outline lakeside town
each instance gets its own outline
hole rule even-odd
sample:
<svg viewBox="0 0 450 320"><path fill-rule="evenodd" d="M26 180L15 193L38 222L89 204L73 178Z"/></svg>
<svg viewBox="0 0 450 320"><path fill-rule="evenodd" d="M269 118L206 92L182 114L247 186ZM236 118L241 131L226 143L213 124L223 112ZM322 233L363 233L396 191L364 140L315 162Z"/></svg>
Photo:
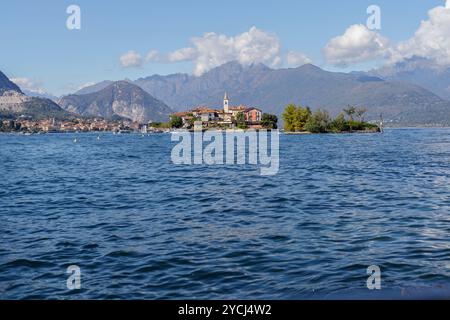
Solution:
<svg viewBox="0 0 450 320"><path fill-rule="evenodd" d="M56 118L36 120L25 117L20 117L14 120L10 119L0 121L0 132L17 132L30 134L39 133L63 133L86 132L106 132L125 133L138 132L142 130L146 127L136 122L121 120L116 121L93 118L76 118L68 120L56 120Z"/></svg>
<svg viewBox="0 0 450 320"><path fill-rule="evenodd" d="M111 120L100 118L76 117L70 119L62 120L53 118L47 119L35 119L26 115L22 115L15 119L8 119L0 120L0 132L19 132L28 134L41 133L62 133L85 132L102 132L125 133L139 132L140 133L159 133L182 129L192 130L197 129L199 125L201 130L214 129L276 129L278 120L277 116L264 113L261 109L254 107L248 107L244 105L235 106L231 106L227 93L225 93L222 109L215 109L202 106L197 107L184 112L180 112L170 115L170 119L167 123L155 122L141 123L127 119Z"/></svg>
<svg viewBox="0 0 450 320"><path fill-rule="evenodd" d="M111 120L101 118L75 117L63 120L54 118L38 120L26 115L22 115L15 119L0 120L0 132L17 132L25 134L46 133L100 132L127 133L162 133L174 130L225 130L230 129L247 130L251 129L256 130L266 129L271 130L278 129L278 117L268 113L264 113L260 108L243 105L231 106L228 94L225 93L222 108L212 108L204 106L199 106L185 111L172 114L169 121L164 123L156 122L141 123L124 118ZM364 116L367 111L364 107L347 106L336 118L332 118L327 111L318 109L314 112L308 107L292 104L288 104L282 115L284 123L284 131L291 134L304 133L336 133L359 132L373 133L382 131L382 118L378 124L365 122Z"/></svg>

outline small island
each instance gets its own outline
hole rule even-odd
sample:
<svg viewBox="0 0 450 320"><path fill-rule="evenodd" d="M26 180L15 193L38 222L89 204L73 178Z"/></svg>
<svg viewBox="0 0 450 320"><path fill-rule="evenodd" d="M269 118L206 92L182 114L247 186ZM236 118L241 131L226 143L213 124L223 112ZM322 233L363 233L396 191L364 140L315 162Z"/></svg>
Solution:
<svg viewBox="0 0 450 320"><path fill-rule="evenodd" d="M193 130L196 124L201 123L203 130L219 130L236 129L245 130L252 129L257 130L264 129L271 130L278 129L278 119L276 115L265 113L260 109L256 107L250 107L243 105L235 106L231 106L229 102L228 94L224 93L223 108L212 108L201 106L194 108L184 112L179 112L170 116L170 121L166 123L153 123L153 127L171 129L182 129ZM304 107L293 104L288 104L282 115L284 123L284 132L287 134L306 134L329 133L375 133L381 131L381 126L364 121L364 116L368 109L361 107L347 106L334 120L327 111L319 110L312 112L309 107Z"/></svg>
<svg viewBox="0 0 450 320"><path fill-rule="evenodd" d="M289 104L285 109L282 116L284 123L284 129L286 134L306 134L329 133L374 133L381 132L381 126L364 121L364 116L367 111L367 109L363 107L358 108L353 106L346 107L337 117L333 119L328 112L320 109L314 112L311 111L309 107L296 106L295 104Z"/></svg>
<svg viewBox="0 0 450 320"><path fill-rule="evenodd" d="M201 123L203 130L220 130L235 129L246 130L250 129L259 130L263 129L272 130L278 128L278 119L276 115L265 113L258 107L251 107L244 105L231 106L227 92L225 93L223 101L223 107L212 108L205 106L198 106L187 111L171 114L169 123L152 124L164 128L193 130L196 124Z"/></svg>

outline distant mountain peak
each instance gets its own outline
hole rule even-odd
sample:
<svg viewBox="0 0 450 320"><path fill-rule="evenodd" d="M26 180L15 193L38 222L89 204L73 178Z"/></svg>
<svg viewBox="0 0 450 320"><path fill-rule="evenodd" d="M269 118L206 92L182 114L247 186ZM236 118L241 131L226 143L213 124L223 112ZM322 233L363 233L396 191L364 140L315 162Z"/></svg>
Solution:
<svg viewBox="0 0 450 320"><path fill-rule="evenodd" d="M65 110L85 116L99 117L108 119L112 119L118 116L123 118L127 118L136 122L145 123L149 121L167 121L169 116L173 111L163 102L155 98L138 86L126 80L112 82L104 88L98 91L85 94L68 95L60 99L59 103Z"/></svg>
<svg viewBox="0 0 450 320"><path fill-rule="evenodd" d="M305 64L304 64L298 67L297 69L313 70L320 71L324 71L323 69L311 63L307 63Z"/></svg>
<svg viewBox="0 0 450 320"><path fill-rule="evenodd" d="M8 91L14 91L23 94L23 93L19 87L16 84L9 80L9 79L4 73L0 71L0 97L4 93Z"/></svg>
<svg viewBox="0 0 450 320"><path fill-rule="evenodd" d="M114 82L106 88L112 87L115 88L127 88L140 89L139 87L126 80L119 80Z"/></svg>
<svg viewBox="0 0 450 320"><path fill-rule="evenodd" d="M66 118L72 116L72 115L65 111L58 105L54 102L48 99L26 96L17 85L12 82L0 71L0 117L4 116L9 117L16 117L20 115L26 115L36 119L53 117L56 118Z"/></svg>

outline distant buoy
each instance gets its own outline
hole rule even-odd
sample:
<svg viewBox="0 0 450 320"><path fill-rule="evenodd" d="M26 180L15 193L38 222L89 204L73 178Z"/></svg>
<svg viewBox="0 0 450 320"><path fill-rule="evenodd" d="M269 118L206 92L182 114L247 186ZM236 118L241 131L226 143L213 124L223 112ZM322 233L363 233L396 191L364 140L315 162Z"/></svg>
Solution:
<svg viewBox="0 0 450 320"><path fill-rule="evenodd" d="M97 136L97 140L100 140L100 136Z"/></svg>
<svg viewBox="0 0 450 320"><path fill-rule="evenodd" d="M77 143L77 138L76 138L72 141L75 143Z"/></svg>

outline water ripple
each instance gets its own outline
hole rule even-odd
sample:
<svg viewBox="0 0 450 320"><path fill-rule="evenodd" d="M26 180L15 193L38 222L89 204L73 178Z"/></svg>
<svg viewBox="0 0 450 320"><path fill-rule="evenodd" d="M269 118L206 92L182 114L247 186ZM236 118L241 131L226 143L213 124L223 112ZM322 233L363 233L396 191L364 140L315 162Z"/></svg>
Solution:
<svg viewBox="0 0 450 320"><path fill-rule="evenodd" d="M0 204L0 299L199 299L204 298L227 299L367 298L374 297L365 289L368 265L380 265L383 277L381 297L449 297L450 276L450 129L445 129L388 130L384 135L339 135L281 136L280 171L276 176L262 178L252 166L173 166L170 160L171 144L169 135L156 135L143 138L139 135L103 135L100 141L92 134L79 135L79 144L73 144L73 135L39 135L32 136L0 135ZM74 263L82 269L82 290L68 291L66 268Z"/></svg>

